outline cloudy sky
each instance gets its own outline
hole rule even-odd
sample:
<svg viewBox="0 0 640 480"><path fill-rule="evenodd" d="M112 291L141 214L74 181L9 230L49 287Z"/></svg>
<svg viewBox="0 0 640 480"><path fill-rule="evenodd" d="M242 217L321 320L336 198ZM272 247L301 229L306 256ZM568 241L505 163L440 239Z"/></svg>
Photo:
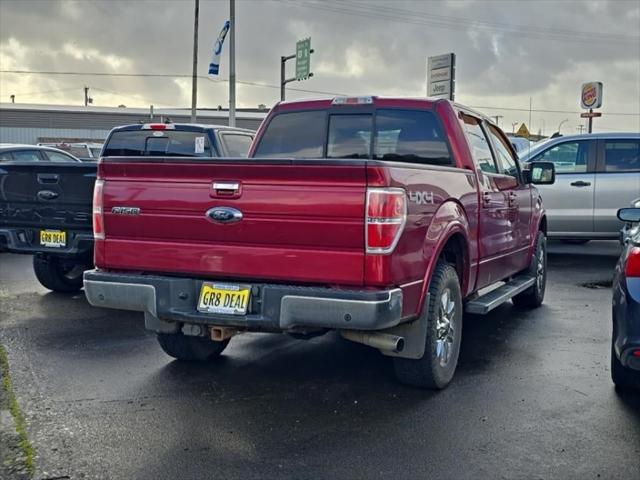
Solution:
<svg viewBox="0 0 640 480"><path fill-rule="evenodd" d="M564 118L563 133L577 132L580 84L591 80L604 82L603 118L595 120L595 130L640 130L640 0L563 1L471 0L424 1L384 0L236 0L238 106L273 105L279 98L279 56L294 53L296 39L312 37L314 79L289 84L288 99L337 94L425 95L426 57L452 51L457 55L456 100L492 115L503 115L498 121L509 132L515 122L527 122L533 132L553 133ZM96 106L128 106L185 107L190 106L194 0L0 0L0 101L8 102L12 93L20 103L83 104L83 87L88 85ZM200 0L199 107L228 106L228 42L225 46L219 78L206 79L212 46L229 12L229 0ZM123 74L167 74L162 77L30 74L9 71L30 71ZM533 110L529 121L530 97Z"/></svg>

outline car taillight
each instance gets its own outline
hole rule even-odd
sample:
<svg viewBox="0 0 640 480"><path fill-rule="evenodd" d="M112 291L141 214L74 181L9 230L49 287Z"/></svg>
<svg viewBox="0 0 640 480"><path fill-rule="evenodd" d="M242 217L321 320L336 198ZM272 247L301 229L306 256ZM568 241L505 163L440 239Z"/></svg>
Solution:
<svg viewBox="0 0 640 480"><path fill-rule="evenodd" d="M367 192L365 232L366 246L367 253L380 254L387 254L392 252L399 240L405 225L407 212L406 195L404 189L392 188L369 188Z"/></svg>
<svg viewBox="0 0 640 480"><path fill-rule="evenodd" d="M627 277L640 277L640 247L632 247L628 255L626 260L625 275Z"/></svg>
<svg viewBox="0 0 640 480"><path fill-rule="evenodd" d="M103 196L104 180L99 180L95 181L93 199L93 233L95 239L105 239L103 210Z"/></svg>

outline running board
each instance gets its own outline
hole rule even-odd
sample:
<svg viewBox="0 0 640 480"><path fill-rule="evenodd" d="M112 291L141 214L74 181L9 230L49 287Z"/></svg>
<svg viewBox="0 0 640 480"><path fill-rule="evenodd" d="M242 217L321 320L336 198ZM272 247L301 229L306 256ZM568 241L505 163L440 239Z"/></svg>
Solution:
<svg viewBox="0 0 640 480"><path fill-rule="evenodd" d="M533 286L536 280L535 277L523 276L518 276L501 286L484 295L477 297L465 304L465 312L484 315L509 300L516 295L524 291Z"/></svg>

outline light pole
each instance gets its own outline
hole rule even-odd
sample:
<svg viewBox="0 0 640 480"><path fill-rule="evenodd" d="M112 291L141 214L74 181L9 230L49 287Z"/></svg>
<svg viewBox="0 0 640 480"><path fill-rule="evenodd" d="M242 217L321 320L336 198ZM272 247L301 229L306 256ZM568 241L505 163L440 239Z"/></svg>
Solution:
<svg viewBox="0 0 640 480"><path fill-rule="evenodd" d="M515 134L515 128L518 124L520 122L513 122L511 123L512 127L512 133Z"/></svg>
<svg viewBox="0 0 640 480"><path fill-rule="evenodd" d="M193 51L192 85L191 119L190 117L191 124L196 122L197 106L197 67L198 45L198 31L199 9L199 0L195 0L194 17L194 28Z"/></svg>
<svg viewBox="0 0 640 480"><path fill-rule="evenodd" d="M235 127L236 123L236 83L235 60L235 0L230 0L230 26L229 30L230 38L230 59L229 82L229 127Z"/></svg>
<svg viewBox="0 0 640 480"><path fill-rule="evenodd" d="M561 121L558 127L558 130L557 130L560 135L561 132L561 126L565 123L569 121L569 119L563 119L565 120Z"/></svg>

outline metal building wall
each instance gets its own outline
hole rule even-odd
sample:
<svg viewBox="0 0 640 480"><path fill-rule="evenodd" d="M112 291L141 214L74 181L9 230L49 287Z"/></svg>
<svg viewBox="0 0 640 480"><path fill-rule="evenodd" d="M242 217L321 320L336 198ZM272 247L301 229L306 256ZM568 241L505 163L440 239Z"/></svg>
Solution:
<svg viewBox="0 0 640 480"><path fill-rule="evenodd" d="M10 127L0 126L0 143L9 143L32 144L38 143L40 138L55 138L78 139L93 139L99 142L103 141L106 137L110 130L108 129L80 129L76 128L72 129L56 128L20 127Z"/></svg>

